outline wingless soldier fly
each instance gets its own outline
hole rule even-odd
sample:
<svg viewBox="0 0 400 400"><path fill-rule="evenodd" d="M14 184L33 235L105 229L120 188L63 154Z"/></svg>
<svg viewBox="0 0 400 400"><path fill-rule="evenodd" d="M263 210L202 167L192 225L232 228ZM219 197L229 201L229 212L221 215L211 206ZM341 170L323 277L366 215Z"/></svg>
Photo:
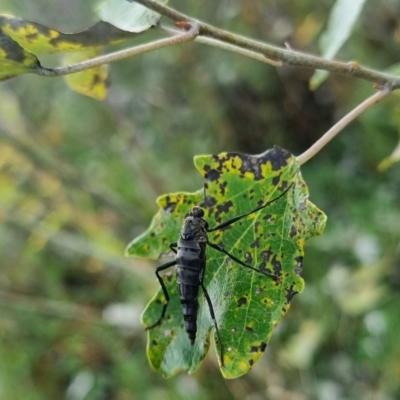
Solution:
<svg viewBox="0 0 400 400"><path fill-rule="evenodd" d="M231 254L222 247L209 241L207 234L227 227L237 221L268 206L278 200L286 194L293 185L293 183L276 198L246 213L228 220L210 229L207 222L204 218L204 212L202 208L198 206L194 206L190 211L183 224L178 242L169 244L171 249L176 255L174 260L157 267L155 272L165 296L165 301L160 318L152 325L145 329L148 330L160 325L165 316L167 308L170 298L167 289L161 276L160 272L175 265L177 266L177 282L179 286L180 300L182 307L185 326L191 345L195 342L197 330L197 317L199 308L198 295L199 287L201 287L205 297L216 332L220 346L220 356L222 367L224 364L223 351L223 347L218 326L215 317L213 306L203 281L204 279L206 264L206 245L207 245L225 254L242 266L276 279L275 275L269 273L265 271L261 271L246 264Z"/></svg>

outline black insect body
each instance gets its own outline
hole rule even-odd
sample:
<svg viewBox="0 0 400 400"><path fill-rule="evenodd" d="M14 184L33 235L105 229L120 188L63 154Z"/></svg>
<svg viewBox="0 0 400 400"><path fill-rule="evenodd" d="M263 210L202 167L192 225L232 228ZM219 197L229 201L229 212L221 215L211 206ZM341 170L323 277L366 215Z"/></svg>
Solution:
<svg viewBox="0 0 400 400"><path fill-rule="evenodd" d="M195 343L197 328L197 318L199 307L198 297L199 287L201 287L208 305L211 317L213 321L220 347L220 357L222 366L224 365L223 352L223 347L218 326L215 317L213 306L203 281L205 273L206 263L206 247L207 245L225 254L242 266L253 270L261 274L277 279L273 274L251 267L232 255L219 245L209 242L207 233L216 231L227 227L240 219L245 217L267 206L281 198L292 186L293 184L287 188L276 198L260 206L245 214L240 215L226 221L212 228L208 228L208 222L203 218L204 214L203 208L197 206L193 207L184 221L178 242L170 243L170 248L176 255L174 260L157 267L155 272L165 296L165 301L160 318L152 325L146 328L147 330L161 324L165 316L168 304L170 299L168 291L160 274L160 272L175 265L177 266L177 282L179 286L180 300L182 307L185 327L192 345Z"/></svg>

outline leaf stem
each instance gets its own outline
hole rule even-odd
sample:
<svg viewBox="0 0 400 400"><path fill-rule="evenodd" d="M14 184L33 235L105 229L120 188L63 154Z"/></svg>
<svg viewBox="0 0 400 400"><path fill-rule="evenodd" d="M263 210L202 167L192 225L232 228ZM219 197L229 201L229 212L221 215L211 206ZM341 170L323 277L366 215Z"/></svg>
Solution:
<svg viewBox="0 0 400 400"><path fill-rule="evenodd" d="M341 130L365 111L373 106L388 96L391 92L391 88L383 88L360 104L340 120L330 129L316 142L306 151L297 157L297 160L301 166L315 155L337 135Z"/></svg>
<svg viewBox="0 0 400 400"><path fill-rule="evenodd" d="M78 63L67 66L53 68L39 67L34 72L35 74L48 77L53 77L72 74L95 67L128 58L134 56L174 45L186 43L194 40L199 33L199 29L198 24L193 23L191 28L186 32L163 39L126 49L104 55Z"/></svg>
<svg viewBox="0 0 400 400"><path fill-rule="evenodd" d="M191 24L198 23L199 29L199 37L207 37L215 39L222 42L228 43L233 46L255 52L285 65L299 66L323 70L346 76L350 76L376 83L394 90L400 88L400 76L388 74L364 67L355 62L343 62L323 59L319 57L295 51L291 49L286 49L256 41L248 38L225 31L208 24L198 21L186 15L153 0L130 0L143 5L148 8L176 22L188 22Z"/></svg>

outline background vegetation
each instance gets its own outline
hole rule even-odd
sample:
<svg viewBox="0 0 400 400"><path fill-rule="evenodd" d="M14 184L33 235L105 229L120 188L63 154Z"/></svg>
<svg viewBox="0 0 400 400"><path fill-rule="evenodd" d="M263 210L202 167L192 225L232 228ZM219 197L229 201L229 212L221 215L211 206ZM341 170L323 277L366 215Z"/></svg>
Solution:
<svg viewBox="0 0 400 400"><path fill-rule="evenodd" d="M372 109L343 131L329 146L303 166L303 174L309 186L312 199L329 217L325 234L307 244L304 268L306 291L293 300L291 309L273 336L264 357L247 376L234 381L222 380L213 353L194 376L181 375L166 381L149 368L145 354L146 336L139 323L140 312L158 287L153 270L158 263L123 258L125 244L147 227L156 208L155 197L166 192L198 189L203 181L192 165L192 155L232 150L258 154L276 144L296 154L302 153L338 119L373 92L370 83L332 75L315 93L307 89L312 70L287 67L277 69L244 57L192 42L141 56L111 65L112 85L107 99L103 103L72 92L61 78L49 79L26 75L0 84L0 399L86 399L266 399L277 400L396 399L400 397L400 295L400 252L399 165L378 173L377 164L395 148L399 138L400 110L396 93ZM189 2L174 0L172 5L188 14L228 30L279 45L286 41L295 49L318 53L317 43L334 1L275 1L245 0ZM368 1L353 34L338 57L383 70L399 61L400 25L400 4L394 0ZM95 1L2 0L1 11L73 33L96 22ZM147 32L130 41L132 45L158 36L156 32ZM45 57L41 62L56 66L57 59Z"/></svg>

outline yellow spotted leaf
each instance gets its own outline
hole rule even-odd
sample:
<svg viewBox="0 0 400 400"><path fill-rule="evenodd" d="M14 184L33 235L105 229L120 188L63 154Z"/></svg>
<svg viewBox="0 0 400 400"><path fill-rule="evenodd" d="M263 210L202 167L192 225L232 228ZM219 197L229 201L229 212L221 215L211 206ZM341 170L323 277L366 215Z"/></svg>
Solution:
<svg viewBox="0 0 400 400"><path fill-rule="evenodd" d="M288 310L293 296L303 291L304 282L301 276L303 266L304 244L307 239L322 234L327 217L310 201L306 184L302 178L297 160L288 151L275 147L257 156L238 153L222 153L214 156L195 156L195 165L205 179L204 198L201 191L192 194L180 193L163 196L157 200L160 208L147 231L130 243L127 250L127 255L153 258L170 252L169 243L178 241L183 220L193 205L202 203L205 218L211 227L232 219L236 221L208 234L208 240L227 252L223 252L207 245L204 284L212 304L221 338L220 343L214 328L213 336L222 373L225 378L236 378L248 372L261 357L275 328ZM200 310L197 317L197 336L192 346L184 327L176 274L170 274L163 279L170 298L165 317L160 324L148 330L148 358L154 369L169 377L181 371L195 372L206 355L210 344L210 334L214 327L207 302L200 287L199 294ZM142 322L145 327L150 327L159 319L166 298L160 289L146 308L142 316Z"/></svg>
<svg viewBox="0 0 400 400"><path fill-rule="evenodd" d="M134 36L135 34L121 30L106 22L100 21L86 30L76 33L63 33L57 30L29 21L19 18L7 15L0 15L0 28L12 39L25 49L35 54L44 54L60 52L73 51L106 46Z"/></svg>
<svg viewBox="0 0 400 400"><path fill-rule="evenodd" d="M31 53L23 48L0 29L0 80L4 80L26 73L31 72L37 68L40 68L40 64L37 58Z"/></svg>
<svg viewBox="0 0 400 400"><path fill-rule="evenodd" d="M65 79L68 85L75 91L84 95L94 98L98 100L102 100L106 97L109 84L108 65L101 65L103 66L96 67L77 73L65 76ZM82 52L69 54L64 57L64 63L69 65L101 55L101 49L90 49Z"/></svg>

